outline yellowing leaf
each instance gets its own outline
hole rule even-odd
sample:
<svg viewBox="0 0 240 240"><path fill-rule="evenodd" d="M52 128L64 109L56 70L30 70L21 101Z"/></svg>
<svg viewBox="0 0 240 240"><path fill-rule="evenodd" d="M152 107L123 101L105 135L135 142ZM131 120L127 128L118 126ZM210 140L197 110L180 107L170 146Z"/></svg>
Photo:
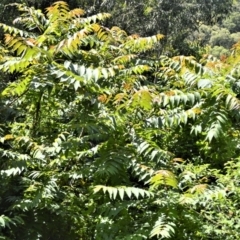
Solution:
<svg viewBox="0 0 240 240"><path fill-rule="evenodd" d="M157 187L161 185L164 185L171 186L175 188L177 188L178 183L174 174L171 172L167 170L160 170L154 173L156 174L151 178L150 183L152 184L153 188Z"/></svg>
<svg viewBox="0 0 240 240"><path fill-rule="evenodd" d="M193 187L189 189L188 188L188 192L192 193L192 194L196 193L197 194L201 194L206 190L208 185L206 184L200 184L196 185Z"/></svg>
<svg viewBox="0 0 240 240"><path fill-rule="evenodd" d="M152 107L152 96L149 90L147 89L142 89L138 91L137 91L133 96L131 105L136 108L139 107L144 109L145 110L150 110Z"/></svg>

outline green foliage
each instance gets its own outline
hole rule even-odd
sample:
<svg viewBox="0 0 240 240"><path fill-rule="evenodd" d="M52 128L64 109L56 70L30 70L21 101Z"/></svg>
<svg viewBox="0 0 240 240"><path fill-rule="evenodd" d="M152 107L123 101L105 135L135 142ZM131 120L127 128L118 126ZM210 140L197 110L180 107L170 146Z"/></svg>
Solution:
<svg viewBox="0 0 240 240"><path fill-rule="evenodd" d="M116 199L117 195L123 200L124 199L124 195L126 195L130 198L133 196L135 196L138 200L139 196L145 197L145 195L149 197L150 195L151 197L151 192L145 191L147 190L139 189L131 187L119 186L121 187L110 187L98 185L94 187L94 193L96 193L101 190L105 193L108 192L109 194L110 199Z"/></svg>
<svg viewBox="0 0 240 240"><path fill-rule="evenodd" d="M154 237L155 236L159 237L163 239L171 238L172 233L174 233L174 228L172 227L175 227L175 224L170 224L172 223L165 224L163 220L161 219L164 217L160 218L159 218L155 224L153 230L151 231L150 238Z"/></svg>
<svg viewBox="0 0 240 240"><path fill-rule="evenodd" d="M210 45L215 46L222 46L229 49L234 43L233 39L230 38L230 33L227 29L221 28L222 29L217 28L213 30L212 35L210 39Z"/></svg>
<svg viewBox="0 0 240 240"><path fill-rule="evenodd" d="M111 17L108 13L102 13L89 16L81 9L70 10L67 3L59 1L47 8L46 13L23 4L16 4L22 15L14 21L21 29L4 24L0 24L5 33L5 42L1 49L0 68L2 74L16 74L16 80L1 86L1 111L12 113L6 118L0 117L0 164L1 168L0 199L0 233L6 239L144 239L237 239L239 232L238 220L239 216L239 111L240 105L239 98L239 45L235 45L233 55L223 61L211 56L205 56L199 61L192 57L179 56L171 57L165 56L144 58L146 52L151 52L162 40L163 36L159 34L151 37L140 37L136 34L130 35L118 27L107 28L102 23ZM153 10L145 8L145 15L149 14Z"/></svg>

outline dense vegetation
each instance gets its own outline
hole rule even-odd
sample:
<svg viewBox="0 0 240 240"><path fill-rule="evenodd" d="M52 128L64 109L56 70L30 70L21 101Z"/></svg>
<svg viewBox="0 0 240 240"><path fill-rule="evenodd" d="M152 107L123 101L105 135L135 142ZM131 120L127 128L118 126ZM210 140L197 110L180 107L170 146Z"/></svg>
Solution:
<svg viewBox="0 0 240 240"><path fill-rule="evenodd" d="M85 16L90 16L102 12L111 13L112 17L103 23L107 27L118 26L129 34L137 34L141 36L149 36L161 33L166 37L155 46L153 55L158 56L163 54L168 56L185 55L193 55L199 59L203 53L209 53L217 57L224 57L230 55L230 49L234 43L238 42L240 38L239 19L240 21L240 1L238 0L178 0L150 0L146 1L142 0L133 0L129 1L121 0L66 0L71 9L79 7L86 10ZM43 0L1 0L0 7L0 22L12 25L12 22L17 14L17 9L10 4L17 2L18 3L24 2L27 6L31 6L44 10L55 1ZM204 47L208 44L208 48Z"/></svg>
<svg viewBox="0 0 240 240"><path fill-rule="evenodd" d="M173 47L186 33L199 34L197 25L177 34L173 27L169 39L165 28L160 28L162 20L158 19L158 30L165 35L154 32L152 26L143 34L143 24L138 26L126 21L127 32L117 25L109 26L116 21L114 8L110 8L112 1L95 1L91 9L85 11L80 8L70 9L68 4L61 1L54 3L44 11L33 8L27 1L13 5L22 15L14 19L14 25L3 21L0 25L5 36L0 48L1 93L0 98L0 239L10 240L17 239L31 240L96 239L140 240L145 239L238 239L240 227L240 187L239 183L240 173L240 123L240 79L240 44L235 44L230 55L220 59L208 54L202 55L203 43L194 56L172 55L183 51ZM198 8L191 12L197 19L185 16L188 20L216 25L219 20L219 29L233 19L233 15L224 20L223 16L233 8L230 0L221 5L219 1L213 1L217 7ZM145 10L145 19L159 12L153 7ZM182 17L172 10L172 23L185 24L178 21ZM159 1L159 9L169 12L169 5L163 8L167 1ZM204 7L203 1L187 1L192 10L200 2ZM109 13L96 13L102 7L112 12L112 19ZM129 1L141 12L143 6L133 1ZM182 1L175 2L184 14ZM44 1L38 2L36 7L46 7ZM154 6L155 1L148 1ZM164 54L172 49L169 55Z"/></svg>

